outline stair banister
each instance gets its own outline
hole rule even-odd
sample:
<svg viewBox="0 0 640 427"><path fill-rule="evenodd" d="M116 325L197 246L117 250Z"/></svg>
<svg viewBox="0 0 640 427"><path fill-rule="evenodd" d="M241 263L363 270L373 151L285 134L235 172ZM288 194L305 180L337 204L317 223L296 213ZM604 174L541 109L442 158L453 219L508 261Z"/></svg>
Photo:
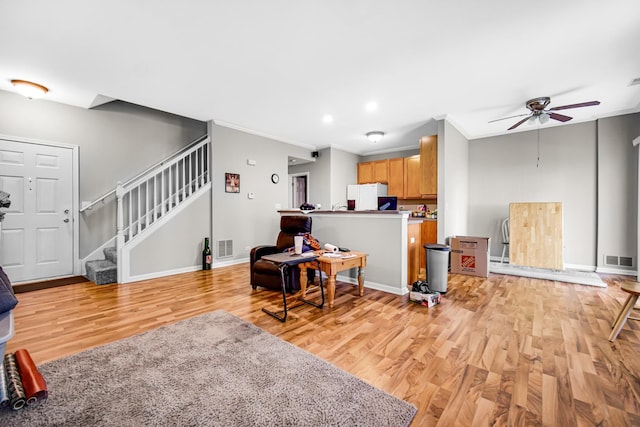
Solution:
<svg viewBox="0 0 640 427"><path fill-rule="evenodd" d="M139 179L147 174L151 171L163 165L172 159L178 156L182 153L193 148L194 146L207 139L209 135L203 135L192 142L186 146L182 148L166 158L149 167L142 172L127 181L124 185L127 186L132 182ZM102 202L112 195L116 193L115 189L104 194L92 202L84 206L80 210L80 214L92 208L99 203Z"/></svg>
<svg viewBox="0 0 640 427"><path fill-rule="evenodd" d="M122 258L122 252L124 247L125 241L123 229L124 220L123 205L122 200L124 192L124 188L121 182L119 180L115 191L116 193L117 207L116 230L116 245L118 265L117 273L118 283L122 283L123 270L120 265Z"/></svg>
<svg viewBox="0 0 640 427"><path fill-rule="evenodd" d="M179 155L161 162L154 168L124 183L118 180L116 188L111 194L115 194L116 208L116 245L117 281L122 284L130 280L130 250L138 243L132 244L133 240L140 242L140 237L155 224L175 210L179 209L192 195L211 188L210 178L211 168L208 156L210 152L209 139L204 138L188 148L181 150Z"/></svg>

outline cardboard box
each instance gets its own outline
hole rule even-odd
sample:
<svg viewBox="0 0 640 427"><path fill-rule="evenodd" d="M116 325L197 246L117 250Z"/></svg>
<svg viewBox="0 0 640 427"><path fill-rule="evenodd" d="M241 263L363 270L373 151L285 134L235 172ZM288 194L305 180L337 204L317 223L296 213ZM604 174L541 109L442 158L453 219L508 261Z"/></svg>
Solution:
<svg viewBox="0 0 640 427"><path fill-rule="evenodd" d="M489 255L490 241L490 237L454 236L451 241L451 273L464 274L484 277L488 277L489 271L489 263L490 259Z"/></svg>
<svg viewBox="0 0 640 427"><path fill-rule="evenodd" d="M436 292L432 293L423 293L411 291L410 294L410 300L430 308L440 303L441 299L441 294Z"/></svg>

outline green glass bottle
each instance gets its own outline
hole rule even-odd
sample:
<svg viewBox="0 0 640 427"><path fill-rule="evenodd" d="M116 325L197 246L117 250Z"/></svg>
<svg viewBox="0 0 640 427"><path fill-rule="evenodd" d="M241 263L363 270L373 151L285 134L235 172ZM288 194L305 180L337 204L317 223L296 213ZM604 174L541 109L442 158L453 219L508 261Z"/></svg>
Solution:
<svg viewBox="0 0 640 427"><path fill-rule="evenodd" d="M209 239L207 236L204 240L204 248L202 252L202 269L205 270L209 270L211 269L212 259L212 255L211 250L209 244Z"/></svg>

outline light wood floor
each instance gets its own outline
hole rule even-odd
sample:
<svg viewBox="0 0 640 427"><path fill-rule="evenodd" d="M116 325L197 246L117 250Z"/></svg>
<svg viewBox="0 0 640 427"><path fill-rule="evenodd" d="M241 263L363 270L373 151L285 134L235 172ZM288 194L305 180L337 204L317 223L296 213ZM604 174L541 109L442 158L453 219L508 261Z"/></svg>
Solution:
<svg viewBox="0 0 640 427"><path fill-rule="evenodd" d="M357 297L357 286L338 282L334 310L305 306L294 309L286 323L281 323L261 312L262 306L275 308L280 294L272 291L250 289L247 264L123 285L97 286L89 282L19 294L15 315L16 333L6 346L9 352L25 347L39 364L209 311L222 308L294 344L392 394L417 406L418 411L411 426L553 425L558 426L640 426L640 322L629 321L614 344L607 341L611 323L627 295L618 288L624 276L604 277L610 286L606 289L494 274L487 279L460 275L450 275L449 290L440 305L430 309L408 302L408 298L366 289L364 297Z"/></svg>

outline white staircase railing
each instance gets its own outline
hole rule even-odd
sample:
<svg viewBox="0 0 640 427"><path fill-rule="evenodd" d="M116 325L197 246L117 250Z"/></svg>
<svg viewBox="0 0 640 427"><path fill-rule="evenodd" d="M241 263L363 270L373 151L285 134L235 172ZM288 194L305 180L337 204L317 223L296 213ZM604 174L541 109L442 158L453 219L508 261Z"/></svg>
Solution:
<svg viewBox="0 0 640 427"><path fill-rule="evenodd" d="M205 186L210 180L209 139L207 138L194 146L136 179L125 184L119 183L116 189L117 213L117 224L116 245L118 253L118 274L120 283L122 251L124 246L136 239L151 226Z"/></svg>

